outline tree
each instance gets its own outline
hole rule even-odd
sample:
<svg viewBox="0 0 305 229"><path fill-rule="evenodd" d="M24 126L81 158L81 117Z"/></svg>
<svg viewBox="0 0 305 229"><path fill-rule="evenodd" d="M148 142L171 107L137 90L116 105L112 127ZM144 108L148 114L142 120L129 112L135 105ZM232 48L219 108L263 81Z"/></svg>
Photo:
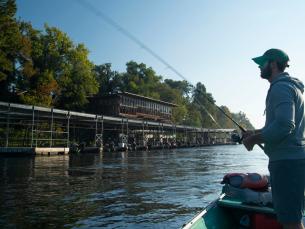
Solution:
<svg viewBox="0 0 305 229"><path fill-rule="evenodd" d="M40 67L39 62L38 54L43 53L42 45L40 40L41 32L34 29L30 23L20 22L19 24L19 28L22 35L22 40L29 53L27 62L23 62L19 65L21 70L16 73L16 82L17 96L19 101L26 104L46 106L50 107L52 104L52 91L54 94L58 87L57 83L53 76L53 72L49 69L44 69Z"/></svg>
<svg viewBox="0 0 305 229"><path fill-rule="evenodd" d="M99 90L98 95L101 96L108 95L108 94L121 89L123 86L121 74L117 73L119 72L113 71L111 69L111 63L104 63L106 64L99 65L95 65L94 70L99 87Z"/></svg>
<svg viewBox="0 0 305 229"><path fill-rule="evenodd" d="M248 130L253 130L255 129L253 125L251 123L249 119L247 118L245 113L241 111L237 113L233 113L232 115L233 119L243 127Z"/></svg>
<svg viewBox="0 0 305 229"><path fill-rule="evenodd" d="M17 81L17 76L21 73L31 75L33 70L32 65L30 58L30 44L27 39L25 39L20 30L20 23L16 20L15 16L17 8L14 0L2 0L0 3L0 67L0 85L1 89L0 94L0 99L3 101L16 101L18 92L16 87Z"/></svg>
<svg viewBox="0 0 305 229"><path fill-rule="evenodd" d="M195 89L194 87L192 98L192 102L200 113L201 113L201 119L202 123L201 123L203 127L217 128L221 127L220 126L215 118L216 114L216 113L215 101L211 93L207 93L205 86L201 83L199 83L201 82L197 83Z"/></svg>
<svg viewBox="0 0 305 229"><path fill-rule="evenodd" d="M158 89L161 83L162 78L161 76L157 76L155 72L152 68L147 68L145 64L141 63L139 64L133 61L131 61L126 64L127 68L126 71L127 72L122 74L122 80L123 84L121 90L126 91L133 93L158 99L160 98L158 91Z"/></svg>
<svg viewBox="0 0 305 229"><path fill-rule="evenodd" d="M193 86L186 81L185 80L181 81L175 81L171 79L166 79L165 78L164 83L170 86L171 88L179 90L181 94L181 96L187 97L188 98L191 91L192 91L193 87Z"/></svg>
<svg viewBox="0 0 305 229"><path fill-rule="evenodd" d="M187 100L181 96L180 91L176 89L170 87L168 84L163 83L161 83L158 89L160 100L161 100L172 103L177 105L178 106L173 108L172 121L175 123L183 123L188 112L187 107Z"/></svg>
<svg viewBox="0 0 305 229"><path fill-rule="evenodd" d="M27 23L22 23L21 29L23 36L30 42L31 50L31 63L33 64L31 75L27 75L22 72L18 77L18 87L27 92L20 97L22 102L35 105L56 106L60 108L69 109L82 110L88 101L87 97L97 92L98 87L93 70L93 65L88 59L89 52L82 43L75 45L65 33L56 28L45 25L45 32L43 32L33 29L31 25Z"/></svg>
<svg viewBox="0 0 305 229"><path fill-rule="evenodd" d="M16 20L15 16L17 8L14 0L0 0L0 101L6 101L45 106L54 106L65 109L78 110L84 110L89 98L97 94L101 96L118 91L125 91L173 103L178 106L173 109L172 122L179 124L191 125L200 127L233 128L234 124L217 109L212 93L208 93L204 85L200 82L194 87L186 81L175 81L167 78L163 82L163 77L157 74L151 67L147 67L144 63L139 63L132 61L126 63L126 72L119 73L111 69L111 64L94 65L88 58L89 51L84 44L74 44L67 34L54 27L45 26L43 31L35 30L30 23ZM243 112L234 114L225 106L220 107L224 111L247 129L254 128Z"/></svg>
<svg viewBox="0 0 305 229"><path fill-rule="evenodd" d="M182 122L182 124L190 126L201 127L202 127L202 118L201 114L199 110L197 110L195 105L191 103L189 103L185 106L187 107L187 112Z"/></svg>
<svg viewBox="0 0 305 229"><path fill-rule="evenodd" d="M98 92L98 84L95 78L93 71L93 65L88 59L88 51L83 44L79 44L73 49L69 52L68 57L68 62L70 65L69 71L58 80L60 87L60 94L59 98L57 102L58 106L66 109L83 110L85 105L88 103L88 97L90 97Z"/></svg>
<svg viewBox="0 0 305 229"><path fill-rule="evenodd" d="M216 115L216 119L219 125L223 128L235 128L235 124L219 110L217 110ZM232 118L232 115L228 107L224 106L220 106L220 109L222 109L222 111L226 113L228 116Z"/></svg>

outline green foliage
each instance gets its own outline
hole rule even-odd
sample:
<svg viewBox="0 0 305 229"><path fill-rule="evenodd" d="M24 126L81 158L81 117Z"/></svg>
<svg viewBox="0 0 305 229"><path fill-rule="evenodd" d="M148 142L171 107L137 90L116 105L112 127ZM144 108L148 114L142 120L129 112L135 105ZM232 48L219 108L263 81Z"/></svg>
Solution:
<svg viewBox="0 0 305 229"><path fill-rule="evenodd" d="M47 106L55 106L61 108L79 110L83 110L88 102L87 97L94 95L98 92L98 85L92 63L88 59L89 50L82 44L74 44L70 38L63 32L56 28L45 25L44 31L35 30L30 23L15 20L16 6L15 1L11 0L1 1L0 8L0 24L1 28L0 39L0 84L1 88L0 97L1 101L15 101L28 104Z"/></svg>
<svg viewBox="0 0 305 229"><path fill-rule="evenodd" d="M232 113L232 116L234 120L246 129L249 130L253 130L255 129L253 125L252 125L250 121L246 116L246 114L241 111L237 113Z"/></svg>
<svg viewBox="0 0 305 229"><path fill-rule="evenodd" d="M122 73L121 79L122 81L122 86L120 89L123 91L128 91L132 93L138 94L157 99L159 99L159 94L154 92L158 90L158 89L161 83L161 81L162 77L156 75L156 74L152 68L147 68L145 64L141 63L139 64L133 61L131 61L126 64L127 68L125 73Z"/></svg>
<svg viewBox="0 0 305 229"><path fill-rule="evenodd" d="M94 69L99 86L99 90L98 95L105 95L119 91L125 91L162 100L168 102L176 104L178 107L173 108L172 119L172 123L209 128L237 128L234 123L230 120L216 107L214 98L211 93L208 93L204 85L200 82L194 87L185 81L175 81L171 79L166 79L162 81L162 77L156 75L152 68L147 68L145 64L141 63L139 64L133 61L131 61L126 64L126 72L120 73L111 70L111 63L95 66ZM231 113L229 109L225 106L221 106L221 109L232 118L237 120L247 129L253 128L250 122L242 112L235 114Z"/></svg>
<svg viewBox="0 0 305 229"><path fill-rule="evenodd" d="M200 112L197 108L193 103L188 103L187 106L187 112L183 121L182 124L190 126L202 127L202 116Z"/></svg>
<svg viewBox="0 0 305 229"><path fill-rule="evenodd" d="M221 111L217 110L216 117L218 124L223 128L236 128L231 120L224 115ZM231 113L229 109L225 106L220 106L220 107L229 117L233 118Z"/></svg>
<svg viewBox="0 0 305 229"><path fill-rule="evenodd" d="M52 98L50 95L54 88L57 88L57 83L53 76L52 72L46 71L45 71L40 74L36 74L31 80L31 84L29 85L27 93L23 93L20 95L20 99L23 103L28 104L35 105L46 106L50 107L52 104Z"/></svg>
<svg viewBox="0 0 305 229"><path fill-rule="evenodd" d="M208 93L204 85L200 82L194 87L186 81L177 81L170 79L163 80L151 67L147 67L144 63L138 63L132 60L126 64L126 72L120 73L112 70L110 63L95 65L88 60L89 50L82 44L74 44L67 34L54 27L46 25L43 31L35 30L30 23L16 20L15 16L17 8L14 0L0 0L0 100L52 107L75 110L84 110L88 101L88 97L97 96L103 96L118 91L125 91L173 103L177 105L173 110L172 119L173 123L209 128L236 128L233 123L217 109L212 93ZM243 112L231 113L228 107L220 107L231 117L247 129L254 128Z"/></svg>
<svg viewBox="0 0 305 229"><path fill-rule="evenodd" d="M15 14L17 9L14 1L9 0L7 1L0 1L0 32L1 30L0 37L0 82L6 81L10 77L14 70L14 64L17 58L18 52L20 51L20 47L19 43L20 39L20 34L17 22L15 18Z"/></svg>
<svg viewBox="0 0 305 229"><path fill-rule="evenodd" d="M31 33L30 33L35 49L32 56L35 68L37 69L37 74L33 78L39 78L45 72L52 74L45 80L52 78L57 82L52 84L52 86L40 92L49 96L52 101L51 105L67 109L82 110L88 102L87 97L90 96L98 91L98 87L93 70L93 64L88 59L89 52L83 44L74 45L68 36L64 33L56 28L52 28L46 25L45 26L45 33L43 33L36 31L35 36Z"/></svg>
<svg viewBox="0 0 305 229"><path fill-rule="evenodd" d="M187 97L189 97L189 95L193 88L193 86L186 81L185 80L181 81L175 81L171 79L165 79L164 82L166 84L171 87L171 88L176 89L180 92L182 96Z"/></svg>
<svg viewBox="0 0 305 229"><path fill-rule="evenodd" d="M24 70L29 68L29 47L27 42L22 36L20 29L20 23L16 20L15 16L17 8L14 0L1 0L0 3L0 69L0 99L3 101L16 101L16 83L18 72L22 72Z"/></svg>
<svg viewBox="0 0 305 229"><path fill-rule="evenodd" d="M111 63L104 63L106 64L98 65L94 66L93 70L96 77L96 80L99 86L98 96L104 96L122 87L123 86L122 79L121 75L117 72L111 70Z"/></svg>
<svg viewBox="0 0 305 229"><path fill-rule="evenodd" d="M93 70L93 65L88 59L88 51L82 43L69 52L68 58L70 66L69 71L62 75L59 80L59 84L61 89L59 98L57 104L61 107L67 109L81 110L85 107L83 106L88 103L87 97L90 97L98 92L98 84L95 77Z"/></svg>
<svg viewBox="0 0 305 229"><path fill-rule="evenodd" d="M201 115L201 124L203 127L216 128L222 128L218 123L217 118L216 120L217 109L215 105L215 101L212 95L213 94L208 93L206 90L205 86L201 83L200 82L196 84L196 86L193 91L192 98L192 102Z"/></svg>

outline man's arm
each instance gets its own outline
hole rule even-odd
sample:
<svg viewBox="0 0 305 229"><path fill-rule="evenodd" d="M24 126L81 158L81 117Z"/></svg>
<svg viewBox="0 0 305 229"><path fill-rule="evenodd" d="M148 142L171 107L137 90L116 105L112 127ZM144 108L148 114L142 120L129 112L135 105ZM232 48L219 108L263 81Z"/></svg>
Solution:
<svg viewBox="0 0 305 229"><path fill-rule="evenodd" d="M266 126L260 130L256 130L254 134L245 137L243 142L248 151L252 150L255 144L266 143L276 143L281 141L288 135L292 132L295 127L295 122L294 118L295 114L295 107L292 93L286 85L275 85L272 92L272 96L274 96L273 100L275 101L273 105L274 109L274 120Z"/></svg>
<svg viewBox="0 0 305 229"><path fill-rule="evenodd" d="M292 88L287 85L278 83L278 84L274 85L271 93L273 104L272 102L272 107L274 115L274 118L271 123L264 127L261 132L261 136L265 143L269 143L276 144L283 140L286 137L294 130L295 126L295 111L294 92Z"/></svg>

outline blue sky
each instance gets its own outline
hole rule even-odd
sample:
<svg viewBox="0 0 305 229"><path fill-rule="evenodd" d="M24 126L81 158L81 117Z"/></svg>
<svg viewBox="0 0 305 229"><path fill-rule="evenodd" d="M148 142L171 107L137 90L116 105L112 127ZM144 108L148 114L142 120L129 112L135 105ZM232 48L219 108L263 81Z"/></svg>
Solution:
<svg viewBox="0 0 305 229"><path fill-rule="evenodd" d="M265 117L263 117L265 98L270 83L259 78L259 70L250 58L260 55L269 48L280 48L287 52L291 60L288 72L294 76L305 82L305 1L301 0L290 1L274 0L265 1L227 0L210 1L204 0L89 0L40 0L17 0L18 11L17 16L26 21L31 21L35 28L42 29L45 23L58 28L67 33L70 38L76 43L84 43L90 51L90 58L95 64L112 63L113 70L124 71L126 62L132 60L144 63L154 69L156 73L170 79L183 80L139 46L93 13L82 6L78 2L88 2L127 30L174 67L192 83L202 82L213 95L218 105L226 105L234 112L242 111L246 113L252 123L259 129L263 126Z"/></svg>

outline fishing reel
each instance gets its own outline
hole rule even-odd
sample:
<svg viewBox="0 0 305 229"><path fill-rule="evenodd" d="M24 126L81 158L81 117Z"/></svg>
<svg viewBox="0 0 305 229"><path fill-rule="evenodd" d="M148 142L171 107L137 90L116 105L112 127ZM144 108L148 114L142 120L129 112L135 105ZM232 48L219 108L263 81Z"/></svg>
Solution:
<svg viewBox="0 0 305 229"><path fill-rule="evenodd" d="M233 133L231 136L231 140L236 143L242 144L243 137L241 136L237 133Z"/></svg>

